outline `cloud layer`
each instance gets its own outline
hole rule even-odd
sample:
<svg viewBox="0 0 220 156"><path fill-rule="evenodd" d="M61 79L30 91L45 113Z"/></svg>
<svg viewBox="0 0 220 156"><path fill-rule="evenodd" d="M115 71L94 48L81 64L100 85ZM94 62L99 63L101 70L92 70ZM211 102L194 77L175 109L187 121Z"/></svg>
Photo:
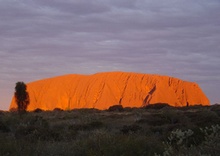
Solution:
<svg viewBox="0 0 220 156"><path fill-rule="evenodd" d="M220 13L220 0L187 0L181 1L171 0L167 1L159 0L95 0L91 1L83 0L78 1L72 0L61 1L59 0L34 0L30 1L20 0L0 0L0 75L1 109L7 109L13 92L16 81L23 81L27 82L48 77L70 73L80 73L87 74L104 71L130 71L146 73L153 73L167 75L199 83L202 88L210 99L212 103L220 102L219 94L220 82L220 21L219 17Z"/></svg>

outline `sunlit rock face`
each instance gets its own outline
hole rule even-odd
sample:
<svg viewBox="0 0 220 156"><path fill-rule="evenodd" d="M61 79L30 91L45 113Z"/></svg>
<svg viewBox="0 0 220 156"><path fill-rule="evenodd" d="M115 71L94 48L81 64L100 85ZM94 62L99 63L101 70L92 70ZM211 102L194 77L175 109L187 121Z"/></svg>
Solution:
<svg viewBox="0 0 220 156"><path fill-rule="evenodd" d="M52 110L55 108L67 109L82 108L89 108L106 109L113 105L120 104L124 107L141 107L149 104L160 103L167 103L173 106L180 106L193 105L197 104L208 105L210 104L207 97L196 83L184 81L173 77L155 75L135 73L119 72L108 72L104 73L99 73L92 75L81 75L73 74L55 77L32 82L27 84L27 88L30 98L30 103L27 110L33 110L37 108L45 110ZM13 96L10 108L16 108L14 97Z"/></svg>

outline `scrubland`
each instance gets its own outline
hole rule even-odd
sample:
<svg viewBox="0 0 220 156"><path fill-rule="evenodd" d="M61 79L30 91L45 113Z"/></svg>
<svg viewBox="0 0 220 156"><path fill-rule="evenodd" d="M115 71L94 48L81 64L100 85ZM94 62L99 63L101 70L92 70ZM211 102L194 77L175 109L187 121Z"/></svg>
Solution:
<svg viewBox="0 0 220 156"><path fill-rule="evenodd" d="M154 156L159 155L164 156L175 155L180 156L191 155L193 156L198 155L217 156L220 152L220 105L205 106L171 107L165 104L156 104L147 107L139 108L125 108L105 110L104 111L93 109L64 110L56 109L53 111L41 111L40 109L22 114L15 112L0 112L0 155L5 156L94 156L140 156L145 155Z"/></svg>

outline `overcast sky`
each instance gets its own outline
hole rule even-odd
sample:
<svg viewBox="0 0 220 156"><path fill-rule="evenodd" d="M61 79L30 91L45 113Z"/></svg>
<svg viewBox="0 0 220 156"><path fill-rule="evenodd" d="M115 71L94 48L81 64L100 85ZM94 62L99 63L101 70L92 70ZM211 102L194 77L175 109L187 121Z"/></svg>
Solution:
<svg viewBox="0 0 220 156"><path fill-rule="evenodd" d="M36 80L70 73L91 74L98 72L109 71L128 71L146 73L151 73L175 77L189 81L197 82L208 97L212 103L220 103L220 0L0 0L0 109L7 110L9 106L14 91L15 83L19 81L30 82Z"/></svg>

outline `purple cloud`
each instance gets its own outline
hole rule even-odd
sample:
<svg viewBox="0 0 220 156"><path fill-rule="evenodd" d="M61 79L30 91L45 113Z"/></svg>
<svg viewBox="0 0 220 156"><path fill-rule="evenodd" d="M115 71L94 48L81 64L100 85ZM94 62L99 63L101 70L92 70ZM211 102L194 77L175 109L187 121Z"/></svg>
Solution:
<svg viewBox="0 0 220 156"><path fill-rule="evenodd" d="M29 1L19 0L2 0L0 7L0 88L1 109L8 109L9 103L14 90L14 86L17 81L23 81L28 82L53 76L71 73L80 73L85 74L106 71L120 70L147 73L163 74L199 83L199 84L210 99L212 103L220 102L218 93L220 86L220 22L219 18L220 12L220 2L216 0L175 1L175 0L166 1L160 0L151 1L147 0L113 0L77 1L69 0L65 1L53 0L35 0Z"/></svg>

